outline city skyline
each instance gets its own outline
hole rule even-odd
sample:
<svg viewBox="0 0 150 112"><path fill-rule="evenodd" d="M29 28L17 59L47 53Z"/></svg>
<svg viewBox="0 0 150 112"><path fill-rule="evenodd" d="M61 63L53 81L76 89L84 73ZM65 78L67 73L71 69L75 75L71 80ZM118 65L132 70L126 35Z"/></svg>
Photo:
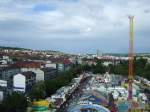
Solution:
<svg viewBox="0 0 150 112"><path fill-rule="evenodd" d="M135 15L134 23L135 27L134 40L134 52L150 52L150 36L149 38L150 32L149 33L150 25L149 21L150 15L150 0L129 0L125 1L117 0L114 1L110 0L94 0L90 1L86 0L36 0L38 1L30 0L25 0L21 1L17 0L7 0L3 1L0 1L0 45L5 46L13 46L36 49L44 49L57 50L65 52L74 53L96 52L97 48L103 52L128 53L129 33L129 22L128 15Z"/></svg>

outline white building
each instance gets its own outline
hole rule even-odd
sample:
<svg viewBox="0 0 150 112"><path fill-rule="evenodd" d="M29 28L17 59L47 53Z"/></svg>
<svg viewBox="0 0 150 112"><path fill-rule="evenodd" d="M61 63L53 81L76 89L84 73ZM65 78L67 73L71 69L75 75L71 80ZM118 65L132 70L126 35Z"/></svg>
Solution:
<svg viewBox="0 0 150 112"><path fill-rule="evenodd" d="M26 92L25 91L26 87L25 89L25 83L26 81L25 76L21 74L16 74L18 75L14 75L13 79L13 83L14 91Z"/></svg>
<svg viewBox="0 0 150 112"><path fill-rule="evenodd" d="M35 83L36 74L33 72L29 71L27 72L23 72L19 74L14 75L13 80L13 90L16 91L25 92L31 89L32 87Z"/></svg>

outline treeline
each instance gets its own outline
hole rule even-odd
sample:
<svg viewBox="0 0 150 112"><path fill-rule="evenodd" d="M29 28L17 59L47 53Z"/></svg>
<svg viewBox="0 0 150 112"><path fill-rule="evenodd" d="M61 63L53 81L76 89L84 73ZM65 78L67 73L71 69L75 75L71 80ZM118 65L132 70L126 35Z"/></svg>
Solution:
<svg viewBox="0 0 150 112"><path fill-rule="evenodd" d="M150 80L150 63L148 63L148 60L143 58L142 57L137 59L135 56L133 63L133 75L136 76L136 75L139 76L146 78L149 80ZM111 64L107 67L109 67L109 71L110 73L119 74L127 76L128 74L128 61L121 61L121 62L115 65Z"/></svg>
<svg viewBox="0 0 150 112"><path fill-rule="evenodd" d="M95 74L99 73L102 74L106 73L106 72L108 68L107 67L103 65L103 61L97 60L96 59L96 64L94 65L95 64L90 65L86 64L87 65L82 65L81 68L83 71L89 71L94 73Z"/></svg>
<svg viewBox="0 0 150 112"><path fill-rule="evenodd" d="M12 47L0 46L0 50L6 50L4 49L9 50L31 50L29 49L16 47Z"/></svg>
<svg viewBox="0 0 150 112"><path fill-rule="evenodd" d="M128 61L121 61L118 63L109 64L108 66L104 66L103 63L103 61L97 59L96 61L96 65L92 64L94 65L84 65L83 69L87 71L90 71L94 73L98 73L102 74L108 72L114 74L122 75L127 76L128 74ZM136 76L136 75L139 76L146 78L149 80L150 80L150 64L147 59L145 59L141 57L140 58L135 57L133 63L133 75Z"/></svg>

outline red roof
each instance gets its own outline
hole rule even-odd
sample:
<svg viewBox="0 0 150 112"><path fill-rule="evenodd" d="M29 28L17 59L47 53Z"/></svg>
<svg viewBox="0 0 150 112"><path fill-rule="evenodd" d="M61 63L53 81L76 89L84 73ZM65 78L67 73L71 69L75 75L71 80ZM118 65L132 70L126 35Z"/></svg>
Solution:
<svg viewBox="0 0 150 112"><path fill-rule="evenodd" d="M68 65L66 64L71 64L71 61L65 58L59 57L61 58L50 58L51 61L55 63L62 63Z"/></svg>
<svg viewBox="0 0 150 112"><path fill-rule="evenodd" d="M17 62L14 64L12 65L19 68L40 68L41 67L41 63L40 62L30 61L20 61L22 62Z"/></svg>

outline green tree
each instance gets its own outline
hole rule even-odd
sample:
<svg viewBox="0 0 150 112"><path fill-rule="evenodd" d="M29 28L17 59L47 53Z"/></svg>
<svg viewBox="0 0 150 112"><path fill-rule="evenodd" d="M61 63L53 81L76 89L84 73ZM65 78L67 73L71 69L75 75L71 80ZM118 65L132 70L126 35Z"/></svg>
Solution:
<svg viewBox="0 0 150 112"><path fill-rule="evenodd" d="M30 98L33 100L35 99L36 100L42 99L46 97L45 87L45 83L41 81L41 82L36 83L31 89L29 93Z"/></svg>
<svg viewBox="0 0 150 112"><path fill-rule="evenodd" d="M101 61L97 61L97 64L95 65L93 65L93 73L98 73L102 74L106 72L106 68Z"/></svg>
<svg viewBox="0 0 150 112"><path fill-rule="evenodd" d="M110 73L115 73L115 66L113 64L109 64L107 68L107 69L109 72Z"/></svg>
<svg viewBox="0 0 150 112"><path fill-rule="evenodd" d="M145 67L142 77L144 77L148 79L149 81L150 79L150 64L147 64Z"/></svg>
<svg viewBox="0 0 150 112"><path fill-rule="evenodd" d="M82 71L91 71L92 69L92 67L90 65L86 64L81 66Z"/></svg>
<svg viewBox="0 0 150 112"><path fill-rule="evenodd" d="M136 75L146 78L150 80L150 74L149 76L150 72L150 64L147 63L147 59L145 59L141 57L142 58L136 58L135 56L133 63L133 74ZM128 61L121 61L119 64L115 65L110 64L108 67L109 67L110 73L118 74L122 75L126 75L127 77L128 73Z"/></svg>
<svg viewBox="0 0 150 112"><path fill-rule="evenodd" d="M12 94L8 94L6 98L4 100L1 105L1 111L6 112L26 112L27 104L27 100L25 96L23 96L25 95L20 93L14 92Z"/></svg>
<svg viewBox="0 0 150 112"><path fill-rule="evenodd" d="M45 80L46 92L47 96L54 94L57 90L58 89L69 84L72 80L73 78L77 77L77 74L80 74L82 70L81 70L80 66L79 69L77 66L76 68L72 68L68 71L58 74L56 78L47 80L46 82Z"/></svg>
<svg viewBox="0 0 150 112"><path fill-rule="evenodd" d="M147 59L143 59L142 56L140 59L136 59L135 57L134 62L134 74L136 75L138 75L143 76L141 75L145 72L145 68L147 63ZM147 70L147 69L146 68L146 70Z"/></svg>
<svg viewBox="0 0 150 112"><path fill-rule="evenodd" d="M119 64L115 65L114 72L115 74L126 75L128 74L128 61L121 61Z"/></svg>

